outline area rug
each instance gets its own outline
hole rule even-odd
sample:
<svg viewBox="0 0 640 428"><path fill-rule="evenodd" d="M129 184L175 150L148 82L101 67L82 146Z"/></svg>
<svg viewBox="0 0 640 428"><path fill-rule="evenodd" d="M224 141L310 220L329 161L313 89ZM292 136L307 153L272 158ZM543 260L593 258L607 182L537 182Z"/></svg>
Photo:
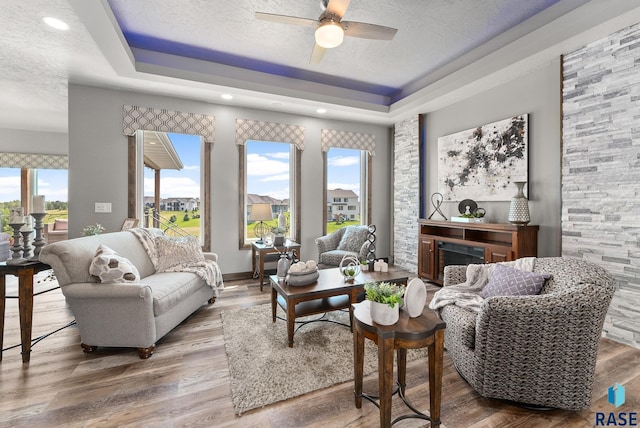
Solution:
<svg viewBox="0 0 640 428"><path fill-rule="evenodd" d="M336 384L353 380L353 337L349 327L328 322L317 322L306 324L294 334L294 348L287 347L286 322L280 319L272 323L270 304L255 307L223 311L221 315L231 380L232 398L236 414L240 415L248 410L264 406ZM369 340L365 340L364 375L377 371L377 347ZM349 312L334 311L325 315L325 319L348 324ZM406 360L410 361L420 357L426 358L427 349L409 350ZM314 316L298 320L316 319L321 316ZM285 313L278 308L279 317Z"/></svg>

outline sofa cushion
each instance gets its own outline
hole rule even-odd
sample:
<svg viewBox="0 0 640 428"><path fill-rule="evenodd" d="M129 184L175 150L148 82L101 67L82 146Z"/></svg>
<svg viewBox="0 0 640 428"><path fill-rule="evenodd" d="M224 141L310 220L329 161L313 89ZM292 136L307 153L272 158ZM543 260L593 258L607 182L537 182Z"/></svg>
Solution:
<svg viewBox="0 0 640 428"><path fill-rule="evenodd" d="M157 272L164 272L175 266L190 263L204 261L205 259L197 237L193 236L172 238L174 237L159 236L155 238L156 247L158 254L158 265Z"/></svg>
<svg viewBox="0 0 640 428"><path fill-rule="evenodd" d="M368 226L347 226L338 246L337 249L347 251L359 253L362 246L367 240L368 234Z"/></svg>
<svg viewBox="0 0 640 428"><path fill-rule="evenodd" d="M319 259L319 263L325 265L336 266L336 267L340 265L340 263L345 255L358 256L358 252L353 252L341 250L332 250L320 254Z"/></svg>
<svg viewBox="0 0 640 428"><path fill-rule="evenodd" d="M516 269L497 263L489 280L489 281L480 293L481 297L486 298L500 296L510 296L533 295L539 294L545 282L552 275L524 271Z"/></svg>
<svg viewBox="0 0 640 428"><path fill-rule="evenodd" d="M148 285L152 289L154 316L159 316L170 310L172 307L181 302L188 296L194 293L202 287L209 287L197 274L189 272L164 272L152 275L145 278L141 281L144 285Z"/></svg>
<svg viewBox="0 0 640 428"><path fill-rule="evenodd" d="M100 283L140 283L140 276L138 270L129 260L121 256L107 246L100 244L90 265L89 272L96 281Z"/></svg>

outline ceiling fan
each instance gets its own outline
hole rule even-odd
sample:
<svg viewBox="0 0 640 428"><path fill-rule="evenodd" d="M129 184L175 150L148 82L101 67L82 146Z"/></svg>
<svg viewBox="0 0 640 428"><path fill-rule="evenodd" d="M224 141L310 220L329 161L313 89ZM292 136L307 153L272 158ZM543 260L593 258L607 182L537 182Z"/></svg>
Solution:
<svg viewBox="0 0 640 428"><path fill-rule="evenodd" d="M397 29L379 25L352 21L341 21L349 5L351 0L320 0L325 10L317 20L305 18L258 12L254 13L257 19L281 23L311 27L316 27L315 34L315 43L309 63L319 63L328 49L339 46L345 36L379 40L391 40L396 35Z"/></svg>

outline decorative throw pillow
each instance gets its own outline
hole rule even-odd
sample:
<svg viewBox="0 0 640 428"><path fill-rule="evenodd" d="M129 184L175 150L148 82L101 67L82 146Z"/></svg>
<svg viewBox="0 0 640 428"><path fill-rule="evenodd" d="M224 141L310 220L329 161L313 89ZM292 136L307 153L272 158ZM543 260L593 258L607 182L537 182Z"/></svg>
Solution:
<svg viewBox="0 0 640 428"><path fill-rule="evenodd" d="M121 256L109 247L100 244L92 261L89 268L89 272L96 281L100 283L140 283L140 278L139 271L129 260Z"/></svg>
<svg viewBox="0 0 640 428"><path fill-rule="evenodd" d="M158 265L157 272L164 272L171 268L178 265L204 261L205 259L197 237L193 236L176 238L164 236L159 236L155 238L156 247L158 254Z"/></svg>
<svg viewBox="0 0 640 428"><path fill-rule="evenodd" d="M367 241L368 233L368 228L363 226L347 226L345 231L338 245L337 249L340 250L355 252L359 252L363 244Z"/></svg>
<svg viewBox="0 0 640 428"><path fill-rule="evenodd" d="M547 279L551 278L551 275L524 271L498 264L494 268L494 269L489 281L479 294L484 298L503 296L535 295L539 293Z"/></svg>

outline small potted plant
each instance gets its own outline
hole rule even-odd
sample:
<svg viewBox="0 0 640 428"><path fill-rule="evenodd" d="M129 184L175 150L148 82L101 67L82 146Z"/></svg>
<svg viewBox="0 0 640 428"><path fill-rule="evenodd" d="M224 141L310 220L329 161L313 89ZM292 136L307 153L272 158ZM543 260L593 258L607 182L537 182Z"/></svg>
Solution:
<svg viewBox="0 0 640 428"><path fill-rule="evenodd" d="M273 238L273 242L274 246L280 246L284 245L284 241L286 230L286 228L278 227L272 227L272 232L274 236Z"/></svg>
<svg viewBox="0 0 640 428"><path fill-rule="evenodd" d="M85 236L89 236L98 235L105 231L105 229L101 224L97 223L94 225L89 225L83 228L83 235Z"/></svg>
<svg viewBox="0 0 640 428"><path fill-rule="evenodd" d="M366 299L370 301L370 311L372 320L377 323L383 325L391 325L396 323L399 318L399 310L402 303L405 290L404 286L386 282L382 282L374 283L368 282L364 284Z"/></svg>

